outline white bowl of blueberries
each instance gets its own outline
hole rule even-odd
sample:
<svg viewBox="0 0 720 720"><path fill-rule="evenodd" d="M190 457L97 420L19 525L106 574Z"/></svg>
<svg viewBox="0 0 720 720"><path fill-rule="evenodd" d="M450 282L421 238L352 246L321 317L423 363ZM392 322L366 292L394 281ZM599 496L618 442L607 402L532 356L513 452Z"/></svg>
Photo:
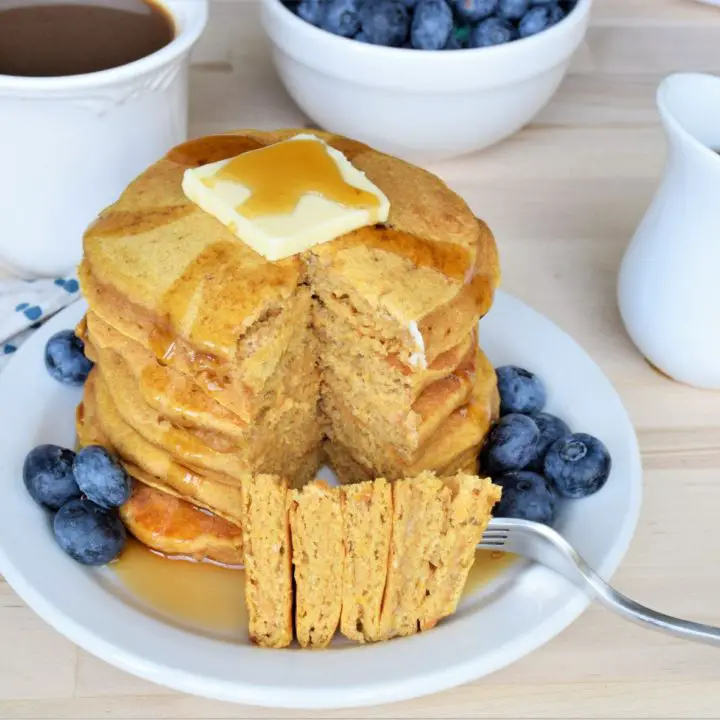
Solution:
<svg viewBox="0 0 720 720"><path fill-rule="evenodd" d="M478 150L498 142L527 124L551 98L564 76L572 56L585 36L592 0L263 0L263 24L271 41L275 64L285 87L303 111L323 129L361 140L383 151L412 160L444 159Z"/></svg>

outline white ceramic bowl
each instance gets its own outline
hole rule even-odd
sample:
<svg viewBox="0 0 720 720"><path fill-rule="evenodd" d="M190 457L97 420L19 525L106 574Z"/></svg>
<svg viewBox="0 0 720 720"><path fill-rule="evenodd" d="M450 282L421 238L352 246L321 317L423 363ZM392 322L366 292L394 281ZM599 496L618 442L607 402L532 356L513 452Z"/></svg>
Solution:
<svg viewBox="0 0 720 720"><path fill-rule="evenodd" d="M585 37L592 0L580 0L574 10L558 24L537 35L496 47L451 51L423 51L375 46L339 37L315 27L294 15L278 0L263 0L263 23L272 43L274 61L284 85L302 110L324 129L362 140L386 152L414 160L431 160L455 156L484 148L512 134L532 119L553 95L566 72L571 56Z"/></svg>

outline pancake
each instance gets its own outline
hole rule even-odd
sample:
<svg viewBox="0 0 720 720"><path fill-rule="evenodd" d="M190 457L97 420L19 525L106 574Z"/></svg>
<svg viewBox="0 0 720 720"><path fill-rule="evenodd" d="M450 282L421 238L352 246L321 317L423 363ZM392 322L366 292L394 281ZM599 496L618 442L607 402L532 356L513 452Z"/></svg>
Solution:
<svg viewBox="0 0 720 720"><path fill-rule="evenodd" d="M284 397L282 405L269 411L261 423L247 428L245 442L228 443L226 438L198 428L190 429L174 424L146 403L129 365L113 350L103 350L99 353L97 366L117 410L125 422L151 443L188 467L222 473L240 479L249 473L261 472L268 468L275 469L307 454L320 440L316 416L316 384L312 383L305 392L306 398Z"/></svg>
<svg viewBox="0 0 720 720"><path fill-rule="evenodd" d="M287 647L293 640L293 619L292 547L290 535L288 486L285 480L271 475L259 475L255 482L247 486L243 495L243 519L246 574L245 593L251 642L260 646L274 648Z"/></svg>
<svg viewBox="0 0 720 720"><path fill-rule="evenodd" d="M431 629L443 618L454 613L466 583L468 575L476 557L476 546L480 541L491 517L492 510L501 497L501 488L493 484L489 478L481 478L471 474L458 473L452 476L442 478L442 483L450 491L451 497L447 506L445 521L436 540L432 555L432 569L420 607L418 622L421 630Z"/></svg>
<svg viewBox="0 0 720 720"><path fill-rule="evenodd" d="M131 534L148 547L164 554L202 560L210 560L229 565L241 565L244 561L242 528L211 513L200 509L187 502L135 481L131 497L120 509L120 517Z"/></svg>
<svg viewBox="0 0 720 720"><path fill-rule="evenodd" d="M149 548L168 555L179 555L197 560L210 560L230 565L243 564L242 530L239 524L240 507L234 510L238 517L234 522L184 501L181 494L158 478L149 475L131 463L123 462L125 469L134 480L132 497L120 509L120 516L129 532ZM102 445L112 452L114 448L102 431L95 419L93 394L89 394L88 400L78 406L76 424L79 446Z"/></svg>
<svg viewBox="0 0 720 720"><path fill-rule="evenodd" d="M363 423L344 400L332 394L326 394L323 399L323 409L330 419L327 431L330 449L326 450L341 478L359 474L364 481L379 475L392 480L430 470L443 474L462 469L473 469L478 449L499 412L499 398L494 370L484 354L478 351L476 370L469 400L451 413L438 424L431 414L426 421L433 423L432 432L418 434L426 439L409 460L399 453L397 447L385 441L385 437ZM443 413L446 409L441 403L440 409ZM463 458L459 466L457 459ZM346 456L351 455L354 463ZM361 472L362 467L368 472Z"/></svg>
<svg viewBox="0 0 720 720"><path fill-rule="evenodd" d="M171 488L180 497L187 499L197 506L205 508L237 524L241 524L241 481L214 473L201 473L175 462L166 454L146 441L123 421L115 409L99 374L94 368L88 377L83 404L82 426L92 426L97 423L102 434L107 439L102 444L110 447L124 462L140 469L145 476L157 478L166 486ZM78 434L82 442L86 432L80 427Z"/></svg>
<svg viewBox="0 0 720 720"><path fill-rule="evenodd" d="M341 498L337 488L331 488L323 481L317 480L292 493L289 505L289 521L291 533L295 589L295 630L300 647L324 648L330 644L340 621L343 592L343 577L345 554L345 540Z"/></svg>
<svg viewBox="0 0 720 720"><path fill-rule="evenodd" d="M343 635L349 639L362 643L379 640L381 610L388 569L389 551L392 528L390 521L392 514L392 492L390 484L382 478L374 481L351 484L340 490L346 551L344 559L340 629Z"/></svg>
<svg viewBox="0 0 720 720"><path fill-rule="evenodd" d="M211 397L247 423L253 421L262 410L269 396L278 392L272 383L282 376L276 370L293 338L309 326L310 294L306 287L299 287L285 308L274 308L251 329L247 330L237 345L238 357L228 359L217 354L206 347L196 348L162 324L156 325L153 318L142 308L131 303L110 285L101 285L91 270L86 258L78 268L81 287L93 313L128 339L136 342L161 364L167 366L188 377Z"/></svg>
<svg viewBox="0 0 720 720"><path fill-rule="evenodd" d="M249 423L231 409L237 403L231 394L218 386L209 391L196 376L181 373L163 361L158 361L154 355L140 344L105 321L96 312L90 311L87 315L86 336L99 348L114 350L130 364L141 387L146 402L162 412L175 413L178 423L215 430L244 439ZM315 349L306 347L316 343L308 328L300 328L282 358L272 387L267 388L262 400L266 403L275 400L278 396L297 395L299 385L306 385L318 380L313 361ZM309 296L303 295L302 306L307 311L309 307ZM301 372L287 373L290 367ZM188 413L183 417L182 412L187 405Z"/></svg>
<svg viewBox="0 0 720 720"><path fill-rule="evenodd" d="M417 476L399 480L392 485L392 528L388 569L380 621L380 638L385 639L409 635L432 628L439 620L454 612L475 557L475 549L491 516L492 509L502 493L489 479L461 474L451 477L439 477L427 471Z"/></svg>
<svg viewBox="0 0 720 720"><path fill-rule="evenodd" d="M334 424L331 407L346 413L350 423L358 425L356 432L362 432L361 427L374 439L379 439L382 445L392 445L393 452L410 461L431 438L454 411L468 403L478 382L485 382L486 361L479 348L471 346L456 368L427 387L412 404L406 406L376 397L371 379L360 372L340 377L330 368L325 366L323 374L322 407L331 417ZM491 369L493 379L495 371Z"/></svg>

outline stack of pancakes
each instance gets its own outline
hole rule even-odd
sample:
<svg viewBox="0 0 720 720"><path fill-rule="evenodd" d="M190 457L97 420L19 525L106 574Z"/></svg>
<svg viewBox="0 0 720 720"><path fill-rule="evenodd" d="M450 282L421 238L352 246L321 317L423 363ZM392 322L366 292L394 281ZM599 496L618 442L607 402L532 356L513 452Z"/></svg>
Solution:
<svg viewBox="0 0 720 720"><path fill-rule="evenodd" d="M475 473L477 452L499 408L494 371L477 344L477 320L489 310L500 275L493 236L462 200L433 175L346 138L316 133L345 156L387 195L391 212L384 226L365 227L278 262L268 262L182 194L183 171L285 140L300 131L246 132L197 139L179 146L137 178L86 232L80 278L90 308L79 330L94 363L77 419L80 444L100 443L115 451L139 486L122 513L130 529L143 541L160 550L231 562L242 560L241 491L259 473L282 475L300 487L313 477L325 452L343 482L412 476L428 469L448 476L460 470Z"/></svg>

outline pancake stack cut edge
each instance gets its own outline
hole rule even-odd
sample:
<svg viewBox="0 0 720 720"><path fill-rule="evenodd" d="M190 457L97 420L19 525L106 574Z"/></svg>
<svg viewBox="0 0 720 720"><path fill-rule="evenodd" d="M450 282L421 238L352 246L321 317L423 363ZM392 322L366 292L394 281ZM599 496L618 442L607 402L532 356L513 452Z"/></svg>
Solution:
<svg viewBox="0 0 720 720"><path fill-rule="evenodd" d="M286 482L266 475L249 485L245 507L246 596L250 621L250 637L259 645L276 648L289 646L295 636L302 648L327 648L338 630L348 639L361 643L380 641L431 629L442 619L455 612L475 556L475 551L502 491L488 479L461 473L443 479L428 471L417 477L389 482L384 479L332 488L318 479L297 490L289 490Z"/></svg>
<svg viewBox="0 0 720 720"><path fill-rule="evenodd" d="M324 647L338 628L349 638L364 643L429 628L458 602L471 546L458 506L473 483L438 479L475 477L478 451L500 408L494 370L478 345L478 320L489 310L500 275L493 234L456 194L430 173L343 137L315 133L343 154L391 200L387 223L360 229L276 263L266 261L183 195L181 183L184 170L258 149L301 131L246 131L197 139L176 147L132 182L116 203L105 210L86 232L79 278L90 309L77 330L94 365L77 418L79 444L103 444L118 456L135 482L133 495L121 514L130 532L155 551L235 565L244 562L249 576L285 573L291 556L274 559L265 546L283 547L282 533L303 552L294 558L294 616L289 626L304 647ZM257 643L275 647L287 645L287 588L280 584L277 597L248 597L248 605L277 608L271 625L263 612L250 625ZM409 596L392 564L353 555L348 547L372 546L375 558L403 559L404 575L414 572L432 600ZM428 538L405 544L401 521L391 513L403 506L420 508ZM340 492L311 479L326 459L345 486ZM438 557L452 557L459 571L429 574L424 559L431 550ZM269 517L283 491L287 497L286 525ZM253 497L264 498L267 507L252 506Z"/></svg>

